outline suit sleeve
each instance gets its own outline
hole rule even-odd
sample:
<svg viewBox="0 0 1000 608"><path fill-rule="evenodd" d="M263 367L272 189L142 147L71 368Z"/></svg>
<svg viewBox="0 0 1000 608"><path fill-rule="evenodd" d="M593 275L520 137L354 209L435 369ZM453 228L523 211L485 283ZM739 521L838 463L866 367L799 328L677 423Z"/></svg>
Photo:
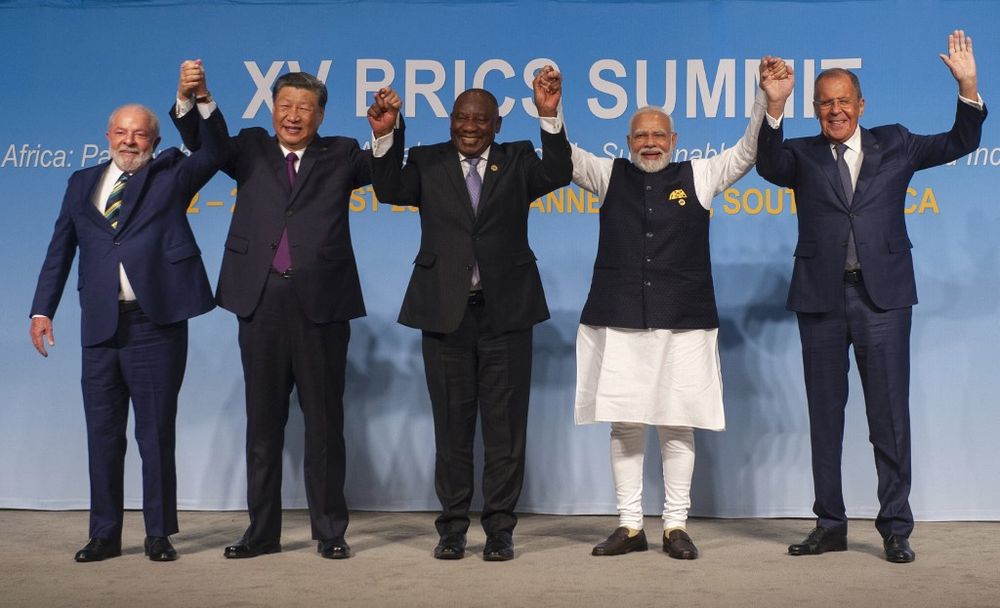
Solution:
<svg viewBox="0 0 1000 608"><path fill-rule="evenodd" d="M202 118L198 112L189 112L184 118L192 114L197 115L196 125L198 130L198 140L202 145L181 161L181 166L178 176L183 183L188 195L192 195L205 185L217 171L225 165L232 155L233 143L229 137L225 120L220 110L216 108L208 118ZM187 199L183 199L184 204L188 203Z"/></svg>
<svg viewBox="0 0 1000 608"><path fill-rule="evenodd" d="M786 187L792 187L795 179L796 169L796 160L794 155L784 143L783 134L783 122L776 128L770 126L766 119L761 124L757 142L757 153L756 168L759 175L766 180L776 185Z"/></svg>
<svg viewBox="0 0 1000 608"><path fill-rule="evenodd" d="M204 120L196 109L187 112L181 117L176 116L176 104L172 104L169 114L182 140L184 146L193 153L199 151L205 142L204 138L206 133L203 128ZM209 120L217 116L222 122L222 128L228 141L221 167L216 168L213 173L220 168L229 176L236 180L236 170L235 163L237 140L229 137L225 121L222 117L220 109L218 105Z"/></svg>
<svg viewBox="0 0 1000 608"><path fill-rule="evenodd" d="M371 183L380 202L398 206L412 206L419 207L421 203L420 195L421 185L419 163L420 149L411 150L407 164L402 166L405 124L398 128L394 130L392 147L384 156L371 158Z"/></svg>
<svg viewBox="0 0 1000 608"><path fill-rule="evenodd" d="M529 192L529 202L534 200L552 191L567 185L571 182L573 175L573 164L571 147L566 137L565 128L555 135L541 129L542 153L542 160L529 163L529 173L527 181Z"/></svg>
<svg viewBox="0 0 1000 608"><path fill-rule="evenodd" d="M950 131L930 136L913 135L900 126L907 143L907 152L913 163L915 169L919 170L951 162L973 151L979 146L982 130L982 126L987 114L985 104L981 110L964 102L959 99L954 123Z"/></svg>
<svg viewBox="0 0 1000 608"><path fill-rule="evenodd" d="M70 193L75 190L71 179L58 216L56 220L52 236L38 280L30 311L29 316L42 315L52 319L60 301L76 253L78 242L74 224L69 212L70 205L76 201Z"/></svg>

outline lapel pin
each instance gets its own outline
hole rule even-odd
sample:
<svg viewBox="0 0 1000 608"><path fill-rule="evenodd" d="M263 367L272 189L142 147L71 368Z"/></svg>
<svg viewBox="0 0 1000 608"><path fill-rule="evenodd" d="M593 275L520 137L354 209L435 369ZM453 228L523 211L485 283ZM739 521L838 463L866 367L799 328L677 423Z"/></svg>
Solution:
<svg viewBox="0 0 1000 608"><path fill-rule="evenodd" d="M494 172L498 171L499 167L495 164L490 165L490 169L493 173Z"/></svg>

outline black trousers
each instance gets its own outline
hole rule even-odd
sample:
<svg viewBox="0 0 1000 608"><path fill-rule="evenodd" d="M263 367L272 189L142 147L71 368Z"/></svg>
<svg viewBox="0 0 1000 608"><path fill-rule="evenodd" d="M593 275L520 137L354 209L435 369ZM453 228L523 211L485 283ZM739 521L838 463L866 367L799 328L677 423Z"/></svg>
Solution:
<svg viewBox="0 0 1000 608"><path fill-rule="evenodd" d="M188 342L188 323L184 321L168 325L156 325L139 309L120 313L115 336L102 343L82 349L82 384L88 443L91 503L89 537L119 540L122 534L124 467L127 443L126 432L130 399L135 413L135 436L142 462L143 510L146 534L150 536L168 536L178 531L176 500L175 425L178 397L185 370Z"/></svg>
<svg viewBox="0 0 1000 608"><path fill-rule="evenodd" d="M484 505L480 522L487 534L513 530L518 520L514 512L523 484L527 419L532 361L532 329L499 333L492 329L484 308L490 304L477 297L471 298L460 326L453 333L443 334L424 332L422 342L425 371L433 412L436 445L435 488L443 510L435 522L439 534L465 533L470 525L468 513L474 490L473 450L477 414L481 415L481 424L485 458L482 480Z"/></svg>
<svg viewBox="0 0 1000 608"><path fill-rule="evenodd" d="M247 425L246 434L247 498L250 521L245 537L253 546L280 541L282 456L291 389L296 386L305 424L304 478L314 540L343 537L348 523L348 513L344 490L346 459L343 432L343 399L347 350L350 333L349 322L317 324L310 321L301 310L291 279L272 273L269 277L260 303L252 316L239 319L239 336L245 383Z"/></svg>
<svg viewBox="0 0 1000 608"><path fill-rule="evenodd" d="M909 342L912 307L882 311L872 303L862 282L846 285L844 306L827 313L798 313L810 423L815 502L814 509L819 527L840 529L846 532L847 519L843 496L841 469L845 411L848 395L849 348L852 344L863 387L870 440L873 446L878 482L877 494L881 506L874 525L884 538L892 534L908 537L913 527L913 518L908 499L911 486L911 466L909 400L909 379L910 373Z"/></svg>

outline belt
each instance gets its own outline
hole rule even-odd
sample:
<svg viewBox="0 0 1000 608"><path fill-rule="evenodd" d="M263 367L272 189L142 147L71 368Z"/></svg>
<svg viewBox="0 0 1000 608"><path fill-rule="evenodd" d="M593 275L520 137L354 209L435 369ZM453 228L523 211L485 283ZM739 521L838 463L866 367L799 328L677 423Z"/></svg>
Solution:
<svg viewBox="0 0 1000 608"><path fill-rule="evenodd" d="M121 314L133 312L142 310L137 300L119 300L119 313Z"/></svg>
<svg viewBox="0 0 1000 608"><path fill-rule="evenodd" d="M469 291L468 302L468 306L482 306L486 303L483 295L482 290Z"/></svg>
<svg viewBox="0 0 1000 608"><path fill-rule="evenodd" d="M293 276L293 269L290 267L283 271L279 271L272 266L271 265L270 270L271 274L274 274L282 278L288 279Z"/></svg>
<svg viewBox="0 0 1000 608"><path fill-rule="evenodd" d="M844 280L845 284L849 285L853 285L862 282L862 273L861 269L856 269L852 270L846 270L844 273Z"/></svg>

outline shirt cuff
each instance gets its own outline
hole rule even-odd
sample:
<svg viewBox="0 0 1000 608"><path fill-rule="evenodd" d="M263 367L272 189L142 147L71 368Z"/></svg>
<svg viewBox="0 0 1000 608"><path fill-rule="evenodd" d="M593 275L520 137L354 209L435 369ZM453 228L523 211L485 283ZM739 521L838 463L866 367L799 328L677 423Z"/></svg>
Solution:
<svg viewBox="0 0 1000 608"><path fill-rule="evenodd" d="M377 138L372 133L372 153L375 158L380 158L384 156L392 146L394 141L394 130L385 135Z"/></svg>
<svg viewBox="0 0 1000 608"><path fill-rule="evenodd" d="M563 122L560 108L556 117L539 117L540 126L543 131L550 134L557 134L561 132Z"/></svg>
<svg viewBox="0 0 1000 608"><path fill-rule="evenodd" d="M977 99L973 100L959 95L959 99L963 102L981 111L984 106L984 102L981 96L977 92Z"/></svg>
<svg viewBox="0 0 1000 608"><path fill-rule="evenodd" d="M783 119L783 114L775 118L771 117L769 114L765 113L765 116L769 125L772 129L776 129L780 127Z"/></svg>
<svg viewBox="0 0 1000 608"><path fill-rule="evenodd" d="M175 109L175 114L177 118L181 118L189 112L195 105L192 100L186 98L182 98L178 97L176 100Z"/></svg>

